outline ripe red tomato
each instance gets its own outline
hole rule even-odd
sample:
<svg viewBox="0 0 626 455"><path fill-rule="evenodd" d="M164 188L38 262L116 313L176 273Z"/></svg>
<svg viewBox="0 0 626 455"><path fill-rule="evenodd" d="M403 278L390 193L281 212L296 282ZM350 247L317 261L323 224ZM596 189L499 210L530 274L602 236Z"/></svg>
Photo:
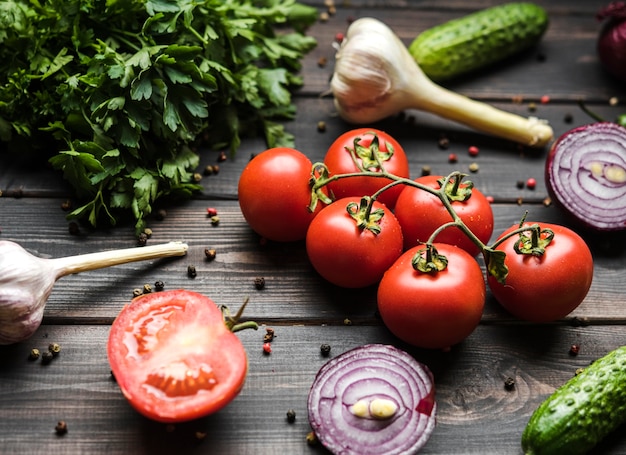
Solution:
<svg viewBox="0 0 626 455"><path fill-rule="evenodd" d="M404 237L404 248L408 249L416 245L420 242L426 242L435 230L446 223L451 222L452 218L437 196L415 187L406 185L400 194L395 207L395 214L402 228ZM452 207L465 225L484 243L488 242L493 232L494 219L491 205L483 193L472 187L470 198L464 201L452 201ZM455 245L475 256L481 251L470 239L466 234L456 227L449 227L436 236L435 242ZM430 175L415 179L415 181L438 190L441 186L439 180L442 176ZM461 181L460 188L467 188L467 184Z"/></svg>
<svg viewBox="0 0 626 455"><path fill-rule="evenodd" d="M409 178L409 164L404 150L398 142L388 134L379 130L368 128L359 128L347 132L338 137L329 148L324 159L324 163L328 168L330 176L355 172L359 171L349 150L354 149L358 160L364 168L376 172L381 172L373 157L375 139L377 139L379 156L385 171L400 177ZM378 177L360 176L340 179L327 184L327 191L337 199L352 196L370 196L385 185L389 184L392 180ZM398 196L402 190L401 184L383 192L377 200L392 209ZM355 141L358 141L358 145L355 149Z"/></svg>
<svg viewBox="0 0 626 455"><path fill-rule="evenodd" d="M244 218L253 230L266 239L279 242L287 242L303 240L310 223L322 206L319 202L314 213L308 209L311 198L311 190L309 183L313 163L302 153L292 148L271 148L257 155L249 162L242 172L238 185L239 204Z"/></svg>
<svg viewBox="0 0 626 455"><path fill-rule="evenodd" d="M593 259L590 251L584 240L573 231L563 226L546 223L538 223L542 230L549 229L554 232L554 237L546 247L544 255L538 256L515 253L514 245L520 236L513 235L495 248L506 253L505 264L508 268L508 275L504 284L499 283L492 275L488 274L488 284L496 300L513 315L521 319L534 322L550 322L566 316L581 304L590 289L593 275ZM503 233L500 238L520 226L514 225ZM523 226L529 226L536 223L526 222ZM546 238L545 232L541 237Z"/></svg>
<svg viewBox="0 0 626 455"><path fill-rule="evenodd" d="M210 298L197 293L184 290L173 290L142 295L123 308L111 327L107 348L109 361L114 377L131 406L144 416L157 421L174 423L191 420L216 412L235 398L243 386L247 371L247 356L241 341L225 325L222 312Z"/></svg>
<svg viewBox="0 0 626 455"><path fill-rule="evenodd" d="M452 245L435 243L435 247L439 253L447 258L448 264L444 270L428 273L418 271L413 268L412 260L419 251L425 250L426 246L417 246L405 251L384 275L379 285L377 297L379 313L386 327L398 338L414 346L431 349L445 349L460 342L470 335L480 322L485 302L486 288L484 277L478 262L464 250Z"/></svg>
<svg viewBox="0 0 626 455"><path fill-rule="evenodd" d="M325 279L338 286L349 288L360 288L378 283L384 273L402 253L402 234L401 229L393 213L384 205L376 201L373 205L373 211L379 210L382 216L377 224L381 229L377 235L369 229L359 228L356 221L347 210L348 204L354 203L359 207L359 197L352 197L338 200L325 207L311 223L306 238L306 248L309 259L316 271Z"/></svg>

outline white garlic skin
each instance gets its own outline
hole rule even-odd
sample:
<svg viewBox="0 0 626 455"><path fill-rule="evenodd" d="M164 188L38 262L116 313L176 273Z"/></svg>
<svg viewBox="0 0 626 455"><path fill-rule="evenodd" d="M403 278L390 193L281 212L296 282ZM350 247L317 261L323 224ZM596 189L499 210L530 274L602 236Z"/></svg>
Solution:
<svg viewBox="0 0 626 455"><path fill-rule="evenodd" d="M8 241L0 241L0 344L5 345L23 341L31 337L41 324L47 299L56 281L55 271L49 265L47 260L33 256L16 243Z"/></svg>

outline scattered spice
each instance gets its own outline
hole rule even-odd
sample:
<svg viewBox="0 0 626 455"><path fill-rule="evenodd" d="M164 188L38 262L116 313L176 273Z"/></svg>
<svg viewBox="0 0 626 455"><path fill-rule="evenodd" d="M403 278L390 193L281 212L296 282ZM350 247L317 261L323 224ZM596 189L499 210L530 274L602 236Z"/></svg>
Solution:
<svg viewBox="0 0 626 455"><path fill-rule="evenodd" d="M479 167L478 163L472 162L468 167L469 171L473 173L475 173L479 171Z"/></svg>
<svg viewBox="0 0 626 455"><path fill-rule="evenodd" d="M268 328L270 327L266 328L266 333L265 333L263 341L266 342L272 342L275 336L275 332L273 328Z"/></svg>
<svg viewBox="0 0 626 455"><path fill-rule="evenodd" d="M55 431L57 435L63 435L67 433L68 432L68 428L66 422L64 421L58 421L55 427Z"/></svg>
<svg viewBox="0 0 626 455"><path fill-rule="evenodd" d="M331 347L329 344L325 343L322 343L320 347L320 351L322 355L322 356L326 357L330 354L331 348Z"/></svg>
<svg viewBox="0 0 626 455"><path fill-rule="evenodd" d="M509 377L508 377L505 379L504 386L507 391L509 391L513 390L515 386L515 382L513 378Z"/></svg>
<svg viewBox="0 0 626 455"><path fill-rule="evenodd" d="M468 154L473 157L474 157L478 156L479 152L479 148L475 146L470 146L468 149Z"/></svg>
<svg viewBox="0 0 626 455"><path fill-rule="evenodd" d="M325 132L326 130L326 123L323 121L319 121L317 124L317 128L318 132Z"/></svg>
<svg viewBox="0 0 626 455"><path fill-rule="evenodd" d="M48 347L48 349L53 356L57 356L61 351L61 346L57 343L50 343Z"/></svg>
<svg viewBox="0 0 626 455"><path fill-rule="evenodd" d="M317 438L313 430L306 434L306 440L307 444L311 446L317 444Z"/></svg>
<svg viewBox="0 0 626 455"><path fill-rule="evenodd" d="M147 243L148 237L146 233L145 232L141 232L143 233L140 233L137 239L137 242L139 246L145 246Z"/></svg>
<svg viewBox="0 0 626 455"><path fill-rule="evenodd" d="M196 278L197 274L196 267L193 265L189 265L187 269L187 273L188 277L192 278Z"/></svg>
<svg viewBox="0 0 626 455"><path fill-rule="evenodd" d="M227 154L223 151L221 151L218 155L217 161L219 162L223 162L227 160Z"/></svg>
<svg viewBox="0 0 626 455"><path fill-rule="evenodd" d="M67 211L71 210L72 206L72 204L70 200L66 200L61 204L61 208L63 211Z"/></svg>
<svg viewBox="0 0 626 455"><path fill-rule="evenodd" d="M214 226L217 226L219 224L220 220L219 216L215 215L210 217L211 224Z"/></svg>
<svg viewBox="0 0 626 455"><path fill-rule="evenodd" d="M257 290L261 290L265 288L265 279L262 277L258 277L254 279L254 285Z"/></svg>
<svg viewBox="0 0 626 455"><path fill-rule="evenodd" d="M34 348L30 350L29 359L32 360L37 360L40 356L41 354L39 350L40 349Z"/></svg>
<svg viewBox="0 0 626 455"><path fill-rule="evenodd" d="M214 260L216 257L216 250L213 248L205 248L205 255L208 260Z"/></svg>
<svg viewBox="0 0 626 455"><path fill-rule="evenodd" d="M319 20L322 22L327 22L329 19L329 13L325 11L322 11L319 16Z"/></svg>
<svg viewBox="0 0 626 455"><path fill-rule="evenodd" d="M153 290L151 285L146 283L143 287L143 294L147 294L152 293Z"/></svg>
<svg viewBox="0 0 626 455"><path fill-rule="evenodd" d="M421 171L421 175L423 176L427 176L431 174L432 172L432 170L430 166L426 165L422 167Z"/></svg>
<svg viewBox="0 0 626 455"><path fill-rule="evenodd" d="M205 439L207 435L207 432L201 431L196 431L195 434L195 438L200 441L201 441Z"/></svg>
<svg viewBox="0 0 626 455"><path fill-rule="evenodd" d="M522 180L518 180L516 183L516 187L519 189L523 189L525 184L526 183Z"/></svg>
<svg viewBox="0 0 626 455"><path fill-rule="evenodd" d="M205 176L208 176L214 173L214 169L213 166L209 165L205 166L205 167L203 172Z"/></svg>
<svg viewBox="0 0 626 455"><path fill-rule="evenodd" d="M142 295L143 291L142 289L137 288L133 290L133 297L137 297L141 295Z"/></svg>
<svg viewBox="0 0 626 455"><path fill-rule="evenodd" d="M220 171L220 166L216 164L214 164L213 167L213 172L214 174L218 174Z"/></svg>
<svg viewBox="0 0 626 455"><path fill-rule="evenodd" d="M536 187L537 182L536 179L531 177L532 178L528 178L526 182L526 187L529 189L535 189Z"/></svg>
<svg viewBox="0 0 626 455"><path fill-rule="evenodd" d="M352 321L348 318L345 318L343 322L344 325L348 326L352 325Z"/></svg>
<svg viewBox="0 0 626 455"><path fill-rule="evenodd" d="M68 226L68 230L70 235L79 235L80 233L80 229L78 223L74 221L71 221Z"/></svg>
<svg viewBox="0 0 626 455"><path fill-rule="evenodd" d="M269 342L265 342L264 344L263 342L263 352L265 355L269 355L272 351L272 348L270 343Z"/></svg>
<svg viewBox="0 0 626 455"><path fill-rule="evenodd" d="M167 216L167 211L164 209L158 209L156 213L156 219L159 221L163 221Z"/></svg>
<svg viewBox="0 0 626 455"><path fill-rule="evenodd" d="M531 101L528 105L528 109L530 112L534 112L536 109L536 103L532 102Z"/></svg>
<svg viewBox="0 0 626 455"><path fill-rule="evenodd" d="M540 99L541 104L548 104L550 101L550 96L548 95L543 95Z"/></svg>
<svg viewBox="0 0 626 455"><path fill-rule="evenodd" d="M42 364L46 365L50 363L53 359L54 357L53 353L48 350L49 351L45 351L41 354Z"/></svg>
<svg viewBox="0 0 626 455"><path fill-rule="evenodd" d="M164 290L165 285L163 281L162 280L158 280L154 283L155 289L158 293L159 292Z"/></svg>
<svg viewBox="0 0 626 455"><path fill-rule="evenodd" d="M543 205L546 207L548 207L552 205L552 201L550 197L546 197L543 201Z"/></svg>
<svg viewBox="0 0 626 455"><path fill-rule="evenodd" d="M456 163L458 160L457 155L453 153L450 153L448 157L448 162L451 163Z"/></svg>
<svg viewBox="0 0 626 455"><path fill-rule="evenodd" d="M319 58L317 62L318 66L322 68L326 66L328 62L328 58L323 56Z"/></svg>
<svg viewBox="0 0 626 455"><path fill-rule="evenodd" d="M611 97L609 100L609 104L610 106L614 106L618 105L619 101L620 100L616 97Z"/></svg>
<svg viewBox="0 0 626 455"><path fill-rule="evenodd" d="M564 117L564 122L568 124L572 123L573 121L573 115L570 113L566 113Z"/></svg>
<svg viewBox="0 0 626 455"><path fill-rule="evenodd" d="M586 369L582 367L575 369L575 376L576 376L582 373L582 372Z"/></svg>
<svg viewBox="0 0 626 455"><path fill-rule="evenodd" d="M447 149L449 146L449 140L447 137L443 136L439 138L438 143L439 148L443 150Z"/></svg>
<svg viewBox="0 0 626 455"><path fill-rule="evenodd" d="M575 356L579 354L580 349L579 345L573 344L570 348L569 353L570 355Z"/></svg>
<svg viewBox="0 0 626 455"><path fill-rule="evenodd" d="M340 44L342 43L345 37L343 33L337 33L335 36L335 41Z"/></svg>
<svg viewBox="0 0 626 455"><path fill-rule="evenodd" d="M197 183L199 183L202 179L203 178L202 174L198 173L194 173L192 177L193 181Z"/></svg>
<svg viewBox="0 0 626 455"><path fill-rule="evenodd" d="M514 95L512 98L512 102L515 104L522 104L523 102L523 95L517 94L519 95Z"/></svg>
<svg viewBox="0 0 626 455"><path fill-rule="evenodd" d="M213 207L210 207L206 209L207 211L207 215L210 217L217 216L218 212L217 209Z"/></svg>
<svg viewBox="0 0 626 455"><path fill-rule="evenodd" d="M145 228L143 232L144 232L148 239L152 237L153 231L151 228Z"/></svg>
<svg viewBox="0 0 626 455"><path fill-rule="evenodd" d="M289 409L286 414L286 418L288 423L294 423L296 419L296 414L295 410L291 409Z"/></svg>
<svg viewBox="0 0 626 455"><path fill-rule="evenodd" d="M486 196L487 201L491 204L492 203L495 201L493 196Z"/></svg>

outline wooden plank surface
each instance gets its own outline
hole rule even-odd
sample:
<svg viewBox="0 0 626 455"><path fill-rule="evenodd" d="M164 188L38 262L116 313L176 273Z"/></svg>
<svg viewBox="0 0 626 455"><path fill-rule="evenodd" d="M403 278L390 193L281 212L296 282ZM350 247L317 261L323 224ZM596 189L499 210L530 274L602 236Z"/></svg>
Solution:
<svg viewBox="0 0 626 455"><path fill-rule="evenodd" d="M261 139L246 139L237 155L220 164L220 173L203 179L204 191L191 201L165 204L167 215L163 221L149 220L154 233L149 244L180 240L189 243L189 254L182 258L131 264L59 279L47 303L44 324L29 341L0 348L0 454L48 453L53 454L293 454L326 453L322 448L307 446L306 396L315 374L326 360L319 354L320 343L330 343L332 356L367 343L391 343L406 349L435 372L439 411L437 427L423 454L521 454L520 437L529 416L544 398L578 369L626 342L626 293L621 285L626 277L626 235L595 236L568 220L557 206L544 204L548 195L543 179L546 150L528 150L415 110L369 126L384 129L398 139L408 153L413 178L419 176L424 165L443 175L457 169L466 172L470 163L477 162L480 171L469 175L481 192L494 197L495 235L529 213L529 218L568 225L581 233L594 252L595 270L591 291L581 306L565 319L544 326L520 322L504 312L489 293L480 327L464 342L445 353L415 349L394 339L376 315L375 288L348 292L328 284L317 275L308 262L303 244L263 244L246 224L237 204L237 180L250 156L266 148ZM250 296L246 317L262 324L261 330L239 332L250 358L249 375L242 393L231 405L213 416L172 428L146 420L131 409L111 377L105 349L110 324L135 288L162 279L168 289L187 288L209 295L218 303L234 307ZM594 47L600 24L593 17L604 1L541 0L552 21L539 47L488 70L445 84L448 88L521 115L535 115L549 121L558 136L575 126L592 122L575 104L580 99L609 120L626 111L626 89L601 70ZM296 146L314 161L320 161L335 137L353 127L337 117L328 90L334 62L333 39L353 17L374 16L390 24L406 45L422 29L497 3L486 0L459 1L336 0L337 14L309 30L319 43L303 63L304 87L296 93L297 119L285 125L296 138ZM130 225L94 230L82 226L79 235L70 235L62 205L72 194L58 174L26 157L9 157L0 151L0 240L16 241L36 256L51 258L108 249L134 247L137 243ZM48 366L26 360L31 347L45 348L50 341L62 343L62 355ZM597 454L626 454L626 439L621 428L593 452ZM271 356L263 355L261 348L264 326L275 327L277 336ZM205 214L208 206L218 208L221 224L212 227ZM53 433L57 420L67 420L70 432L61 438ZM216 161L217 152L201 151L201 168ZM531 176L539 181L534 191L516 186ZM207 261L203 252L208 246L217 249L215 261ZM266 279L266 287L259 292L252 283L257 276ZM296 409L296 423L286 423L286 410ZM442 150L437 142L443 134L451 141L448 149ZM473 144L481 149L478 157L469 157L466 149ZM506 391L503 382L508 376L515 380L515 390ZM187 276L187 265L194 265L199 273L194 280ZM579 356L569 354L572 344L580 345ZM448 153L458 154L457 164L448 163ZM542 95L550 95L550 104L537 103ZM308 1L323 11L323 0ZM326 132L316 129L319 121L326 122ZM200 441L195 433L207 433ZM608 104L613 96L619 104Z"/></svg>

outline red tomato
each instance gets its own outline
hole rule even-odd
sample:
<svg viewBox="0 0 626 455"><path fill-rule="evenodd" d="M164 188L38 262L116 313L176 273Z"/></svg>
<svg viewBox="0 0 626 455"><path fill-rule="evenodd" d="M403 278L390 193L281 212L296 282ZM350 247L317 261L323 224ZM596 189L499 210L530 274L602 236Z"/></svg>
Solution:
<svg viewBox="0 0 626 455"><path fill-rule="evenodd" d="M577 234L568 228L558 225L546 223L538 223L542 229L551 229L554 233L554 238L545 248L545 253L541 256L519 254L514 251L514 245L520 236L513 235L495 248L506 253L505 264L508 268L508 275L504 284L500 284L492 275L488 274L488 284L497 301L512 314L521 319L534 322L550 322L564 317L578 307L588 293L593 278L593 259L590 251L584 240ZM503 233L500 238L520 226L514 225ZM526 221L525 227L536 223Z"/></svg>
<svg viewBox="0 0 626 455"><path fill-rule="evenodd" d="M376 172L381 172L372 157L373 149L371 145L376 137L378 141L379 157L386 172L405 178L409 178L409 164L404 150L398 142L388 134L382 131L370 128L362 128L349 131L337 138L329 148L323 162L328 168L330 176L355 172L359 171L354 162L350 149L355 150L355 140L359 145L356 150L357 158L364 168ZM359 176L340 179L332 182L327 185L328 192L338 199L351 196L371 196L379 189L391 182L391 180L377 177ZM402 184L388 189L376 199L392 209L398 196L402 190Z"/></svg>
<svg viewBox="0 0 626 455"><path fill-rule="evenodd" d="M191 420L216 412L235 398L243 386L247 371L247 356L241 341L225 325L221 311L210 298L184 289L146 294L132 300L130 304L124 307L112 325L107 345L108 357L113 374L125 397L138 412L151 419L163 422L179 422Z"/></svg>
<svg viewBox="0 0 626 455"><path fill-rule="evenodd" d="M359 228L356 221L347 211L348 204L353 203L359 206L359 198L352 197L338 200L325 207L310 224L306 239L306 250L311 263L318 273L327 280L336 285L348 288L362 288L377 283L385 272L402 253L402 234L401 229L394 215L385 205L375 202L372 209L382 211L382 217L377 224L381 231L375 235L371 230Z"/></svg>
<svg viewBox="0 0 626 455"><path fill-rule="evenodd" d="M379 285L377 297L379 313L385 325L395 336L414 346L431 349L444 349L460 342L470 335L480 322L485 302L486 288L483 273L477 261L465 251L452 245L434 243L435 249L449 260L447 267L442 271L426 273L415 270L412 265L412 261L417 252L425 250L426 246L417 246L404 252L388 271L384 275Z"/></svg>
<svg viewBox="0 0 626 455"><path fill-rule="evenodd" d="M313 163L302 153L290 148L273 148L260 153L251 160L243 170L239 180L238 189L239 204L243 215L247 222L254 231L269 240L283 242L303 240L310 223L322 206L319 202L314 213L308 209L311 198L311 190L309 183Z"/></svg>
<svg viewBox="0 0 626 455"><path fill-rule="evenodd" d="M452 221L452 218L437 196L412 186L405 186L395 205L395 214L402 228L404 237L404 248L408 249L416 245L420 242L426 242L434 231L441 226ZM470 198L464 201L452 201L452 207L465 225L485 244L489 241L493 232L494 217L490 203L484 195L477 188L472 188ZM456 227L449 227L436 236L435 242L455 245L475 256L481 251L470 239L466 234ZM437 181L445 177L430 175L415 179L415 181L438 190L441 186ZM467 188L466 184L461 181L460 188Z"/></svg>

